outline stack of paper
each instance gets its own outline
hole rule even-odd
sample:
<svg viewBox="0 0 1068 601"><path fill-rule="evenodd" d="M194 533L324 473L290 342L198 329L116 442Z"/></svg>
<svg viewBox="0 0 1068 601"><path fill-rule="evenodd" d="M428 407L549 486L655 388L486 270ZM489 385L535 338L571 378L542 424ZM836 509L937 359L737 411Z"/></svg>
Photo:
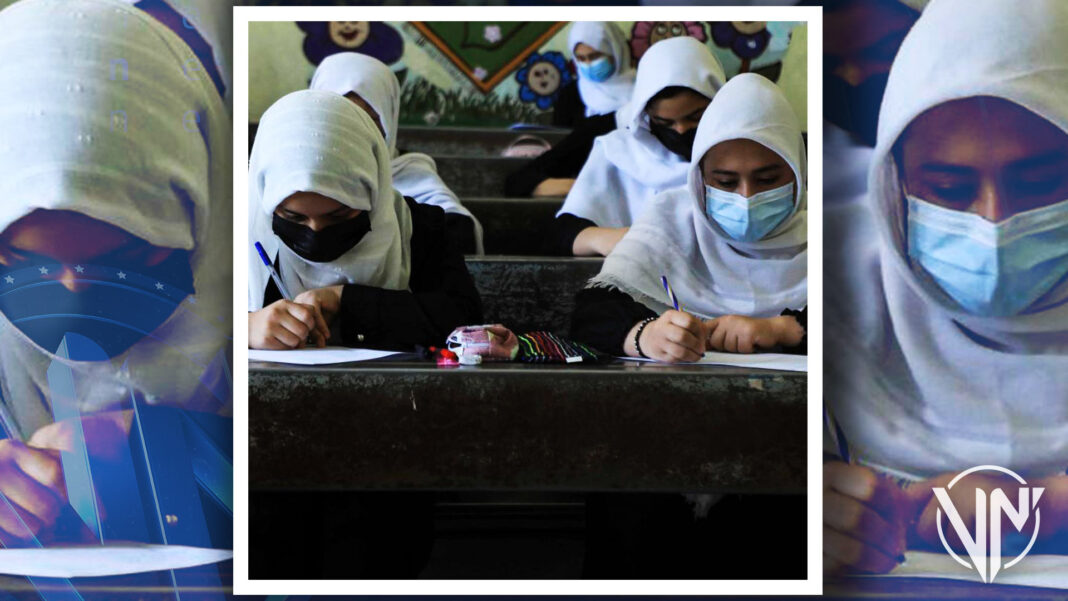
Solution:
<svg viewBox="0 0 1068 601"><path fill-rule="evenodd" d="M249 361L259 361L307 365L317 365L364 361L376 359L397 354L399 352L341 347L326 347L324 348L309 348L294 350L277 351L273 350L249 350Z"/></svg>

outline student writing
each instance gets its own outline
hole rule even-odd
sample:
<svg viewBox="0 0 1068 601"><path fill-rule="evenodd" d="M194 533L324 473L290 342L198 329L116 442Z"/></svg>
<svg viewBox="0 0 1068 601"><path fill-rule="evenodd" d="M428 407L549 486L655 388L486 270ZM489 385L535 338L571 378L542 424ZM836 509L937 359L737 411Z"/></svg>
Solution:
<svg viewBox="0 0 1068 601"><path fill-rule="evenodd" d="M805 188L805 152L798 119L778 87L758 74L742 74L723 85L703 115L697 132L686 186L660 194L610 254L601 271L578 296L572 335L606 352L647 357L666 362L696 361L708 350L746 353L780 346L803 352L805 309L807 302L807 216ZM666 275L683 311L668 306L660 275Z"/></svg>
<svg viewBox="0 0 1068 601"><path fill-rule="evenodd" d="M722 67L708 48L693 38L681 37L661 41L651 47L639 64L632 98L620 120L620 127L607 135L597 138L588 159L555 219L548 243L549 252L562 255L607 255L629 227L658 193L685 184L695 132L701 116L725 78Z"/></svg>
<svg viewBox="0 0 1068 601"><path fill-rule="evenodd" d="M943 550L935 519L938 504L931 491L969 467L990 464L1014 470L1032 485L1045 487L1036 552L1064 552L1068 505L1068 282L1068 41L1068 4L1051 0L1029 3L1027 12L997 0L934 0L908 34L892 66L881 111L866 203L831 208L826 217L828 239L839 241L827 258L827 342L826 399L851 453L825 463L824 562L828 572L887 572L907 548ZM967 524L974 524L976 487L989 491L1000 486L1013 501L1018 483L982 476L961 481L948 492Z"/></svg>
<svg viewBox="0 0 1068 601"><path fill-rule="evenodd" d="M390 150L370 115L342 96L326 91L310 90L285 95L264 114L252 152L249 176L250 202L250 239L261 242L295 300L282 299L254 249L249 249L249 348L299 348L310 337L317 345L331 341L345 345L408 349L415 345L441 345L455 326L481 322L480 299L460 253L450 242L442 209L404 197L392 187Z"/></svg>
<svg viewBox="0 0 1068 601"><path fill-rule="evenodd" d="M577 68L578 76L577 88L582 100L571 110L580 111L582 115L568 123L574 130L549 150L509 176L506 181L505 192L507 196L566 196L590 153L595 138L615 130L618 113L629 100L634 84L635 72L630 63L631 59L626 36L616 24L609 22L583 22L573 22L568 35L568 45ZM556 106L557 113L564 102L563 94L570 88L566 88Z"/></svg>

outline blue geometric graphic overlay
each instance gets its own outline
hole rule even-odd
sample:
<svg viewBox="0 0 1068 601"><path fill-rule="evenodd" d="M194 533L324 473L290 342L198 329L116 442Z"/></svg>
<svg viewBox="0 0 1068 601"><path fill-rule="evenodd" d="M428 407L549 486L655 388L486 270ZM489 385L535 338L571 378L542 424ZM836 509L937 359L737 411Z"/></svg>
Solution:
<svg viewBox="0 0 1068 601"><path fill-rule="evenodd" d="M109 358L121 354L136 342L148 336L173 313L185 297L192 293L192 276L186 251L174 251L172 256L146 274L144 266L123 266L112 262L67 266L45 257L32 257L9 267L0 267L0 311L25 334L44 349L54 353L62 338L68 332L77 333L97 343ZM56 277L65 270L72 270L77 291L71 291Z"/></svg>

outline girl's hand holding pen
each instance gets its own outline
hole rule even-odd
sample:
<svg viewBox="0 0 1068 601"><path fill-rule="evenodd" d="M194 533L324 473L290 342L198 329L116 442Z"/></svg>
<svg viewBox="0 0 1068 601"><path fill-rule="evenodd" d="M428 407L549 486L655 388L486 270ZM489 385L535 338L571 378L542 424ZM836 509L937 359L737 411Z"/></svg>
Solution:
<svg viewBox="0 0 1068 601"><path fill-rule="evenodd" d="M314 289L305 291L297 295L294 300L295 302L316 307L319 311L327 326L332 323L340 310L340 305L343 288L344 287L340 285ZM329 337L329 331L327 328L325 336Z"/></svg>
<svg viewBox="0 0 1068 601"><path fill-rule="evenodd" d="M59 451L36 448L12 439L2 439L0 443L0 540L28 540L53 526L67 501Z"/></svg>
<svg viewBox="0 0 1068 601"><path fill-rule="evenodd" d="M911 516L912 503L905 492L892 480L877 474L869 468L837 461L824 463L823 554L825 574L867 573L876 574L887 573L903 561Z"/></svg>
<svg viewBox="0 0 1068 601"><path fill-rule="evenodd" d="M60 452L77 450L77 439L82 436L88 456L106 461L119 460L124 449L128 449L130 431L133 415L133 410L119 410L98 413L51 423L40 428L24 443L11 439L0 440L0 542L28 541L33 536L45 542L55 534L62 510L69 505ZM101 517L106 517L107 509L98 498L97 504Z"/></svg>
<svg viewBox="0 0 1068 601"><path fill-rule="evenodd" d="M284 299L275 302L260 310L249 312L249 348L275 350L299 349L304 347L309 339L318 347L324 347L329 336L329 328L319 308L313 304L305 304Z"/></svg>
<svg viewBox="0 0 1068 601"><path fill-rule="evenodd" d="M705 329L700 319L683 311L669 310L643 328L638 342L642 352L649 358L665 363L694 362L702 359L704 351ZM629 356L639 356L633 339L640 324L636 324L626 337L624 349Z"/></svg>

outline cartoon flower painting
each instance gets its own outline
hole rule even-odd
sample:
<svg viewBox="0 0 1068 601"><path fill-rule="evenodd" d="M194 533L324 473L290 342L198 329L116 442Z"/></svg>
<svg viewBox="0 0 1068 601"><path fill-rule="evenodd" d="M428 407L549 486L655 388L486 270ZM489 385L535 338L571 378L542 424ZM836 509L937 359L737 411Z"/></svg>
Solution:
<svg viewBox="0 0 1068 601"><path fill-rule="evenodd" d="M529 57L515 75L520 86L519 97L524 102L534 102L539 109L546 110L554 105L562 88L573 80L573 76L567 68L567 61L561 52L552 51L542 54L534 53Z"/></svg>
<svg viewBox="0 0 1068 601"><path fill-rule="evenodd" d="M704 26L701 22L645 22L639 21L634 24L632 28L630 44L634 63L637 64L638 59L656 42L673 37L689 36L706 43L707 37Z"/></svg>
<svg viewBox="0 0 1068 601"><path fill-rule="evenodd" d="M739 72L744 73L750 70L751 61L761 55L767 49L772 35L767 29L767 22L759 21L744 21L742 22L711 22L710 27L713 40L717 46L730 49L742 62Z"/></svg>
<svg viewBox="0 0 1068 601"><path fill-rule="evenodd" d="M492 43L500 42L503 37L500 26L498 25L487 25L484 29L483 36L486 41Z"/></svg>
<svg viewBox="0 0 1068 601"><path fill-rule="evenodd" d="M403 38L395 29L386 23L382 22L333 21L329 22L296 22L306 35L303 46L304 55L312 64L317 65L326 57L341 52L355 52L365 54L376 58L387 64L396 63L402 56L404 47Z"/></svg>

